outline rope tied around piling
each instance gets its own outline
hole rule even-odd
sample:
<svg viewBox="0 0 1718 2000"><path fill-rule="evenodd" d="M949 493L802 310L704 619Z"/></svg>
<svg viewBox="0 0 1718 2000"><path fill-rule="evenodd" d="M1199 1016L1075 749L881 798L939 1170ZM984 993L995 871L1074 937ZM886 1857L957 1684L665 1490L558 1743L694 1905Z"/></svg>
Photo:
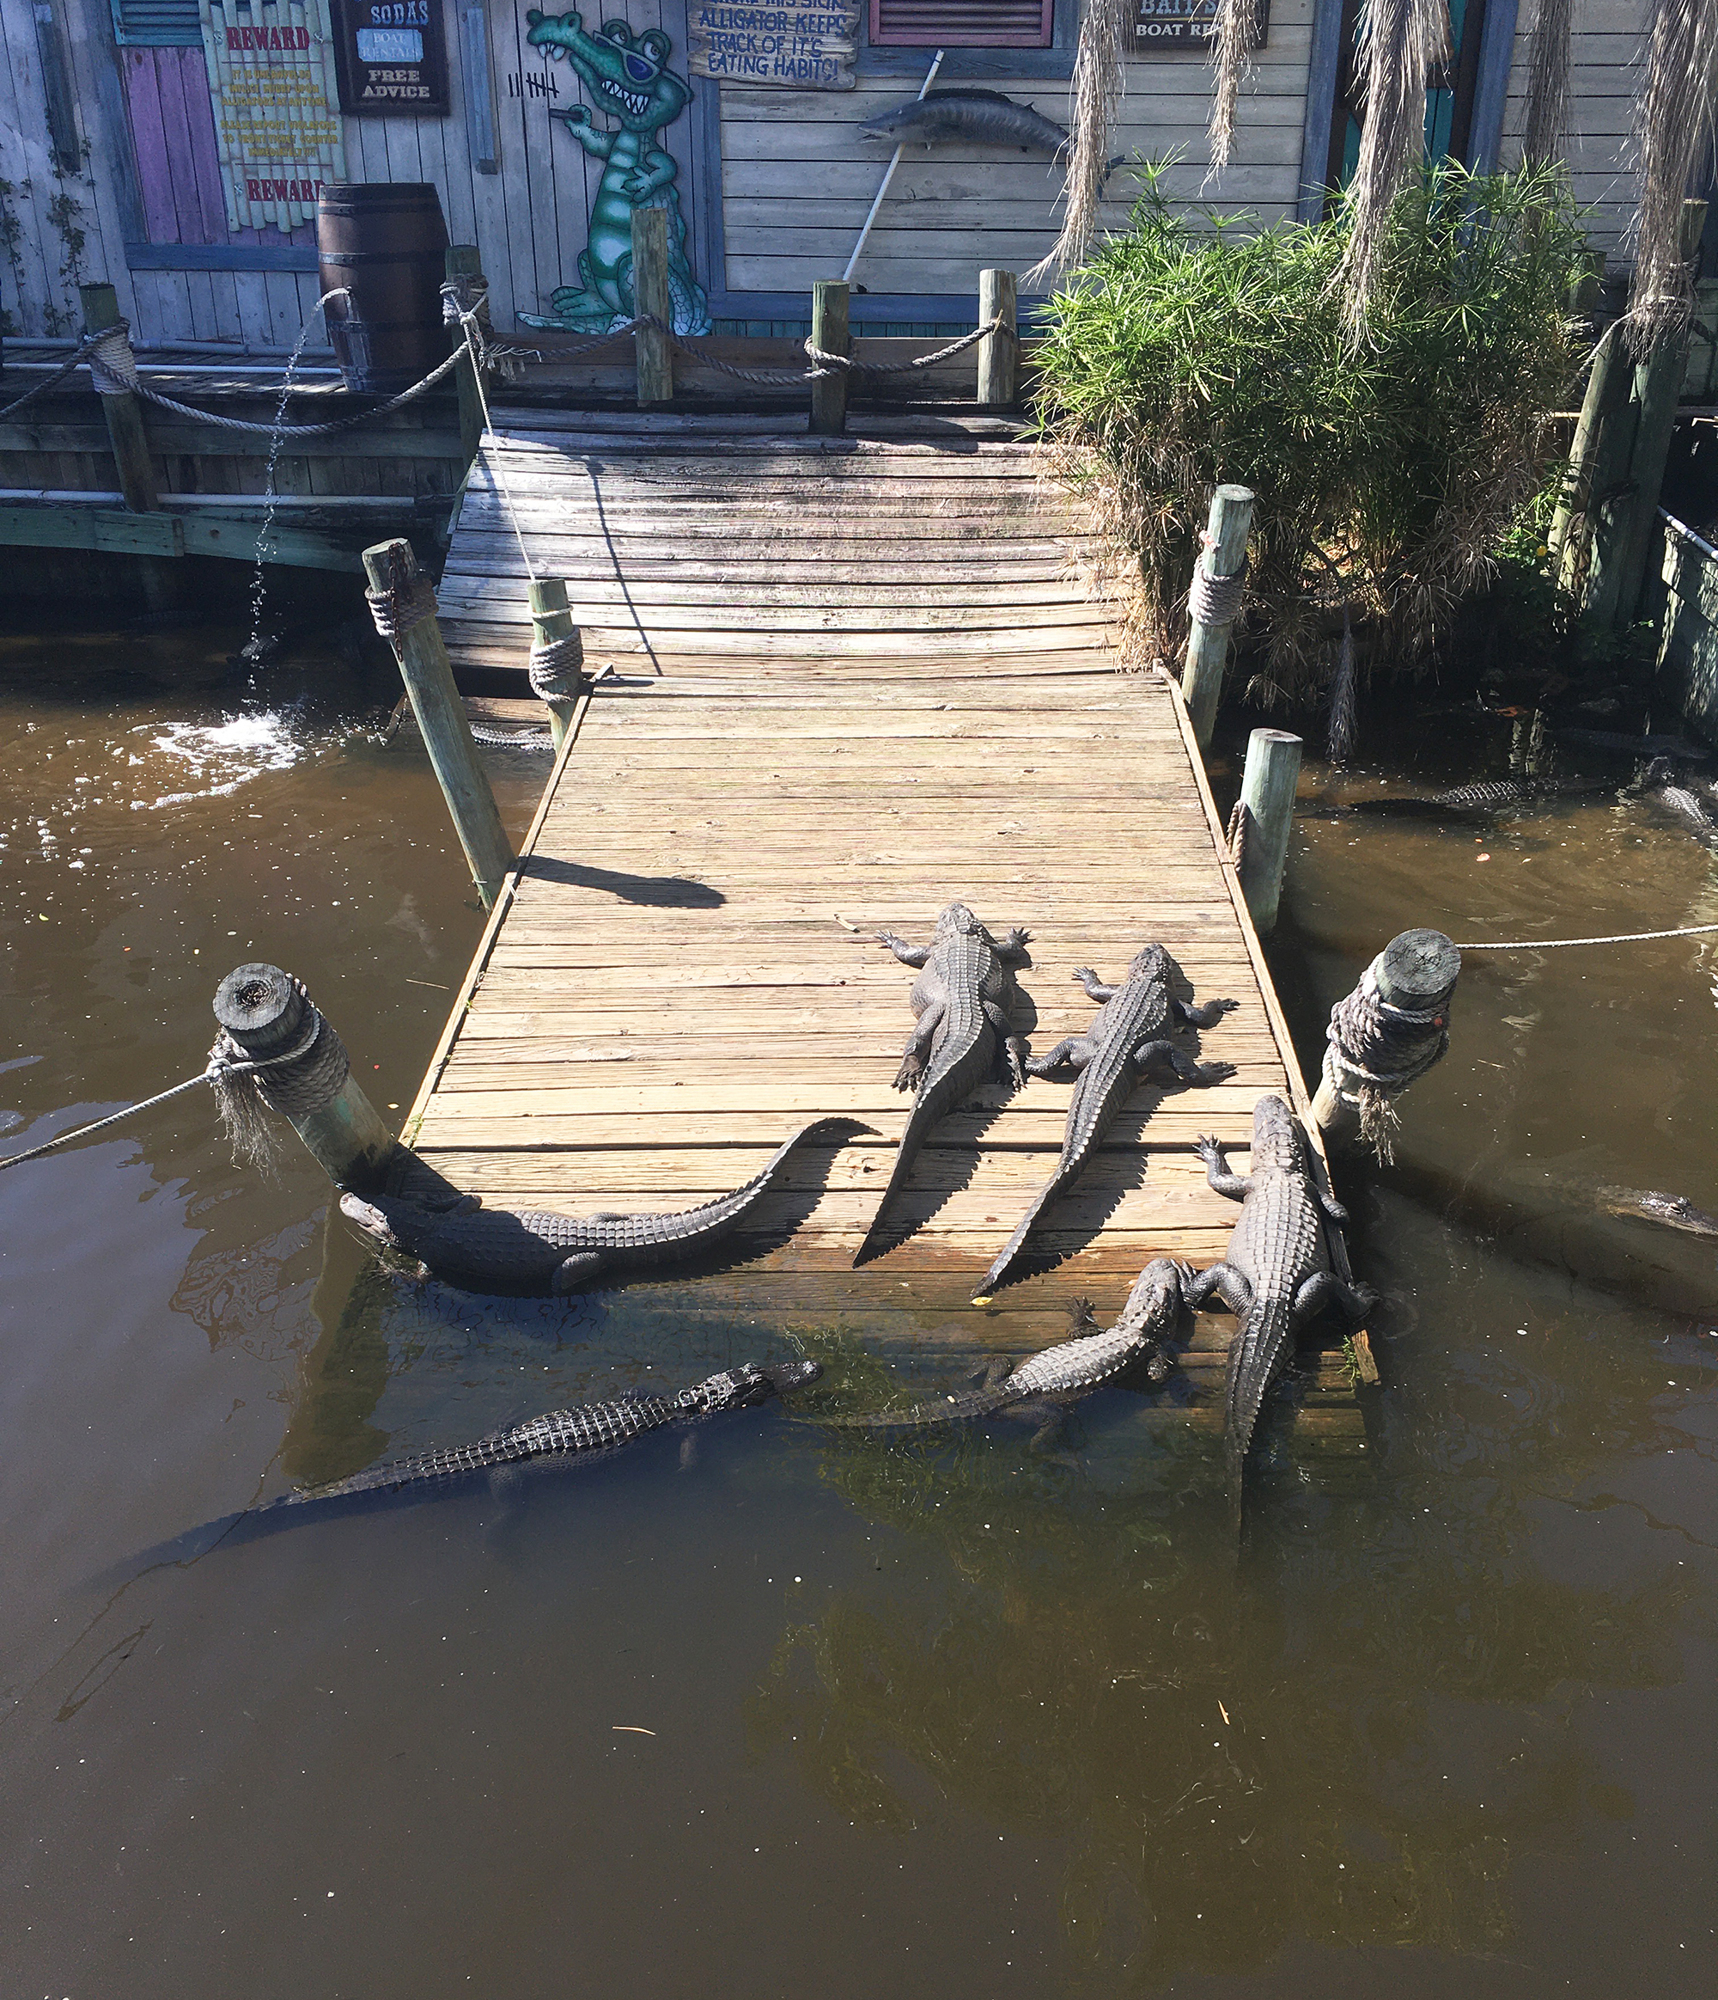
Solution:
<svg viewBox="0 0 1718 2000"><path fill-rule="evenodd" d="M402 566L392 566L390 573L390 588L385 591L366 590L365 595L377 633L393 646L418 625L438 614L438 601L432 585L424 575L408 576Z"/></svg>
<svg viewBox="0 0 1718 2000"><path fill-rule="evenodd" d="M532 644L528 663L528 678L533 691L541 700L577 698L584 690L582 635L576 630L560 638Z"/></svg>
<svg viewBox="0 0 1718 2000"><path fill-rule="evenodd" d="M252 1058L222 1030L211 1050L204 1070L174 1086L95 1121L76 1127L28 1150L0 1160L0 1170L40 1157L69 1143L112 1126L207 1083L215 1088L224 1126L231 1141L236 1166L247 1159L267 1171L273 1162L273 1135L263 1126L261 1148L252 1147L240 1094L248 1084L253 1092L262 1087L262 1073L293 1064L315 1053L324 1031L338 1051L339 1075L330 1088L325 1083L334 1066L328 1054L321 1054L304 1081L296 1073L268 1080L264 1100L283 1110L307 1097L315 1097L309 1108L319 1108L342 1088L350 1063L338 1036L305 994L311 1018L306 1031L291 1049L266 1058ZM236 1108L236 1120L229 1117L229 1104Z"/></svg>
<svg viewBox="0 0 1718 2000"><path fill-rule="evenodd" d="M1231 812L1226 831L1226 842L1231 862L1237 874L1242 870L1246 853L1248 830L1252 822L1252 815L1245 801L1238 798Z"/></svg>
<svg viewBox="0 0 1718 2000"><path fill-rule="evenodd" d="M1394 1161L1393 1129L1399 1121L1390 1101L1441 1060L1448 1048L1448 999L1425 1011L1406 1008L1385 1000L1378 989L1377 972L1381 957L1368 966L1355 990L1332 1007L1322 1073L1331 1090L1358 1113L1360 1134L1381 1165Z"/></svg>
<svg viewBox="0 0 1718 2000"><path fill-rule="evenodd" d="M112 325L88 337L86 358L89 366L93 385L98 395L111 396L137 393L141 387L137 362L129 341L129 322L121 316Z"/></svg>
<svg viewBox="0 0 1718 2000"><path fill-rule="evenodd" d="M1203 552L1196 565L1189 595L1189 612L1194 622L1215 628L1230 626L1238 619L1243 607L1248 564L1244 556L1240 570L1231 576L1216 576L1209 573ZM1200 530L1199 539L1204 552L1216 546L1208 530Z"/></svg>

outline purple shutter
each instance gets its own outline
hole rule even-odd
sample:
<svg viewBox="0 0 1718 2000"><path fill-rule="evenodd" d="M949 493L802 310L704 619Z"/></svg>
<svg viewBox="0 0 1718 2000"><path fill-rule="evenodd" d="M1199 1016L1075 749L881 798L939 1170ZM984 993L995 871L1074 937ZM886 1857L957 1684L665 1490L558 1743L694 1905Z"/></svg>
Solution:
<svg viewBox="0 0 1718 2000"><path fill-rule="evenodd" d="M870 0L870 42L876 46L971 47L1049 47L1053 37L1053 0Z"/></svg>

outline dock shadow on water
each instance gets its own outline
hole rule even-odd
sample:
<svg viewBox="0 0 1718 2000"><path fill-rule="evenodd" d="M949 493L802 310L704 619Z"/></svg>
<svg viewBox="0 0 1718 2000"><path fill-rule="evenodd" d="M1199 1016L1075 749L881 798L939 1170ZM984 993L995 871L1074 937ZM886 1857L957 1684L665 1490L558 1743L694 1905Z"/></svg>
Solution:
<svg viewBox="0 0 1718 2000"><path fill-rule="evenodd" d="M1715 1211L1712 948L1674 939L1627 956L1469 956L1448 1059L1406 1099L1396 1169L1340 1169L1386 1385L1365 1403L1368 1477L1333 1480L1281 1411L1240 1566L1228 1552L1213 1433L1187 1385L1101 1390L1047 1443L1008 1423L898 1439L830 1428L819 1417L952 1387L988 1350L984 1315L822 1304L802 1322L772 1321L695 1275L564 1299L486 1299L381 1272L299 1156L271 1183L234 1171L203 1098L0 1177L0 1506L9 1611L0 1640L0 1758L17 1838L0 1861L0 1967L8 1993L566 1993L569 1978L611 1995L1323 1995L1709 1992L1718 1340L1712 1242L1599 1211L1591 1240L1580 1189L1668 1189ZM244 634L184 634L187 678L59 686L55 661L94 642L13 637L0 652L0 931L16 1043L0 1054L0 1147L17 1148L197 1070L220 975L250 957L291 966L339 1024L377 1108L403 1117L483 925L426 765L344 747L375 695L309 642L243 691L202 673ZM1299 824L1273 964L1309 1062L1330 1004L1393 931L1427 922L1462 937L1580 934L1700 921L1716 907L1711 858L1639 806L1569 799L1489 832L1337 819ZM643 1439L590 1468L324 1519L88 1590L86 1580L260 1500L584 1400L798 1352L825 1364L816 1391ZM509 831L526 824L543 774L496 761ZM219 733L266 711L279 755Z"/></svg>

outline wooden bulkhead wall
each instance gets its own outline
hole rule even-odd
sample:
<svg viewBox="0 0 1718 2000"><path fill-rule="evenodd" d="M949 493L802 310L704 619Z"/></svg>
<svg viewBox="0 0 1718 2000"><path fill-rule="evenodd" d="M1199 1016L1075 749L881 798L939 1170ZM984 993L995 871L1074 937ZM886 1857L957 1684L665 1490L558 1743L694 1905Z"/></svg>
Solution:
<svg viewBox="0 0 1718 2000"><path fill-rule="evenodd" d="M213 123L200 46L119 42L115 21L139 0L0 0L0 328L14 336L62 338L78 330L76 284L101 277L116 283L137 342L224 341L264 348L289 345L317 295L312 226L228 228L216 172ZM720 332L785 332L806 316L811 281L841 273L890 151L858 136L858 122L915 94L931 50L866 46L864 0L853 89L777 89L692 77L692 104L657 140L673 158L692 266ZM441 11L448 52L447 114L343 119L347 177L435 183L452 240L480 246L496 326L510 332L576 275L602 170L550 114L581 100L571 66L528 44L525 0L428 0ZM1345 22L1344 0L1272 0L1268 35L1242 96L1233 164L1220 182L1204 189L1209 69L1198 51L1167 52L1132 61L1116 151L1184 154L1168 183L1179 197L1271 221L1315 209L1327 159ZM1025 270L1053 240L1062 175L1056 163L1017 151L967 146L908 150L856 277L855 326L972 324L976 273L986 265ZM1594 242L1615 245L1633 198L1625 131L1650 0L1575 0L1571 160L1577 197L1594 205ZM1483 164L1514 157L1534 9L1526 1L1487 0L1471 156ZM1064 125L1077 5L1060 0L1052 49L951 51L939 84L999 89ZM587 30L623 18L635 35L656 27L673 43L668 68L687 76L686 0L610 0L585 16ZM1133 183L1118 172L1105 219L1124 221ZM487 162L473 152L485 97L494 137Z"/></svg>

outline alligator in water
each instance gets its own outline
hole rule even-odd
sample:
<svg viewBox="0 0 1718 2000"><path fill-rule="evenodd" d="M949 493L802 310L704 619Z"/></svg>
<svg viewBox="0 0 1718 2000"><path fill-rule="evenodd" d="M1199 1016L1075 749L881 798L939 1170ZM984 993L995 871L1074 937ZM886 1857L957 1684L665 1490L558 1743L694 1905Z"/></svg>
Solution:
<svg viewBox="0 0 1718 2000"><path fill-rule="evenodd" d="M997 941L964 904L951 903L939 914L933 944L917 948L889 931L875 934L902 963L920 970L909 997L917 1025L908 1042L893 1086L900 1091L916 1087L916 1096L889 1181L865 1239L853 1260L856 1267L879 1253L878 1235L885 1212L904 1183L929 1130L944 1113L959 1106L1000 1069L1017 1088L1023 1085L1025 1045L1011 1027L1007 1007L1018 997L1012 972L1030 964L1025 930L1011 930Z"/></svg>
<svg viewBox="0 0 1718 2000"><path fill-rule="evenodd" d="M1689 762L1706 762L1712 754L1710 748L1677 736L1648 734L1633 735L1555 724L1549 732L1558 740L1578 746L1633 755L1642 758L1665 756Z"/></svg>
<svg viewBox="0 0 1718 2000"><path fill-rule="evenodd" d="M1655 1190L1639 1190L1613 1186L1600 1186L1593 1190L1594 1199L1600 1207L1609 1213L1648 1220L1690 1234L1703 1237L1718 1237L1718 1218L1698 1209L1686 1197Z"/></svg>
<svg viewBox="0 0 1718 2000"><path fill-rule="evenodd" d="M700 1254L728 1234L769 1190L793 1149L813 1134L864 1133L872 1129L847 1118L829 1118L810 1123L785 1141L761 1172L740 1187L692 1209L666 1214L600 1212L580 1218L545 1212L484 1209L478 1196L461 1196L437 1205L386 1196L342 1195L341 1211L383 1249L416 1256L424 1273L473 1291L566 1294L615 1269L652 1270L675 1259Z"/></svg>
<svg viewBox="0 0 1718 2000"><path fill-rule="evenodd" d="M695 1422L723 1411L752 1406L816 1380L821 1366L806 1358L768 1365L742 1364L672 1394L637 1392L550 1412L467 1444L379 1464L341 1480L284 1496L205 1524L127 1560L124 1575L161 1563L190 1561L219 1544L233 1545L268 1535L320 1514L345 1511L338 1503L391 1496L407 1502L528 1461L559 1458L590 1462L666 1424Z"/></svg>
<svg viewBox="0 0 1718 2000"><path fill-rule="evenodd" d="M1230 1063L1201 1066L1166 1037L1177 1026L1212 1027L1240 1003L1226 998L1193 1007L1172 996L1168 984L1179 968L1164 948L1152 943L1136 955L1121 986L1102 985L1092 968L1078 968L1073 976L1101 1009L1086 1034L1063 1039L1045 1056L1027 1060L1027 1074L1044 1078L1068 1067L1077 1072L1058 1165L979 1286L980 1298L992 1292L1004 1279L1045 1208L1075 1183L1138 1080L1166 1069L1183 1083L1213 1085L1236 1073Z"/></svg>
<svg viewBox="0 0 1718 2000"><path fill-rule="evenodd" d="M991 1364L981 1387L898 1410L848 1415L821 1420L835 1426L874 1429L925 1429L998 1415L1039 1420L1042 1436L1059 1422L1061 1404L1086 1394L1138 1367L1154 1386L1168 1379L1172 1364L1161 1349L1181 1313L1182 1285L1192 1274L1169 1259L1158 1259L1147 1265L1131 1290L1120 1317L1109 1329L1098 1330L1088 1302L1080 1299L1071 1309L1078 1336L1036 1353L1012 1369L1005 1360Z"/></svg>
<svg viewBox="0 0 1718 2000"><path fill-rule="evenodd" d="M473 722L469 726L473 740L480 745L530 752L547 752L553 749L552 733L546 728L529 728L518 731L506 731Z"/></svg>
<svg viewBox="0 0 1718 2000"><path fill-rule="evenodd" d="M1641 796L1671 812L1705 845L1718 845L1718 824L1707 801L1686 786L1675 782L1678 774L1674 763L1668 756L1653 759L1641 781L1640 792Z"/></svg>
<svg viewBox="0 0 1718 2000"><path fill-rule="evenodd" d="M1268 1388L1288 1362L1297 1326L1333 1302L1360 1320L1376 1300L1369 1288L1348 1285L1333 1271L1324 1229L1346 1222L1346 1213L1313 1177L1307 1140L1289 1104L1279 1096L1265 1095L1254 1106L1251 1173L1244 1177L1231 1174L1221 1143L1207 1136L1197 1140L1212 1189L1243 1204L1224 1259L1184 1285L1185 1303L1195 1310L1214 1294L1242 1321L1230 1346L1225 1389L1225 1451L1235 1509L1240 1507L1242 1471Z"/></svg>

